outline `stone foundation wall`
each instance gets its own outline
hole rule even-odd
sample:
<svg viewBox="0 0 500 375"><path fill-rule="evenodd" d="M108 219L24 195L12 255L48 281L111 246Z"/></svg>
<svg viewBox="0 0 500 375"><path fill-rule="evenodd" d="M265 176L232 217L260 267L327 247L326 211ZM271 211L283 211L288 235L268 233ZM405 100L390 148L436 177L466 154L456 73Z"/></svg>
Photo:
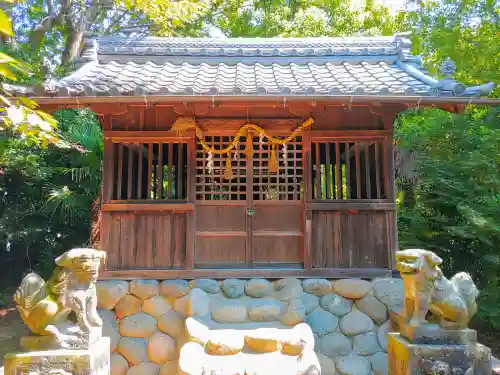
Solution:
<svg viewBox="0 0 500 375"><path fill-rule="evenodd" d="M228 363L224 361L236 358L239 365L252 367L257 357L253 354L247 366L245 356L249 350L262 355L266 362L279 364L281 370L293 363L290 373L314 374L306 369L308 364L319 363L320 373L326 375L340 374L349 375L387 375L388 310L402 305L403 287L400 279L376 279L370 282L356 279L331 280L289 278L275 281L260 279L243 280L229 279L219 281L207 279L187 280L136 280L132 281L112 280L98 282L97 286L100 314L104 322L104 335L111 337L111 375L163 375L194 374L213 358L220 363L221 371L214 374L226 374Z"/></svg>

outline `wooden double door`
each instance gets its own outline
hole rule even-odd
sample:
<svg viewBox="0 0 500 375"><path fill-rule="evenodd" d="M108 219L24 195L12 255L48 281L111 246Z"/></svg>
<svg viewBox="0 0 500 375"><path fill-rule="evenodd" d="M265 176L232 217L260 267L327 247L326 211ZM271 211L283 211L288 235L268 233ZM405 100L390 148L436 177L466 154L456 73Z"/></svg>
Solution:
<svg viewBox="0 0 500 375"><path fill-rule="evenodd" d="M274 146L264 141L259 135L248 139L242 139L230 157L230 167L232 178L228 178L228 156L210 155L198 145L197 151L196 196L195 220L196 224L195 261L195 268L254 268L279 267L302 268L304 260L304 212L302 175L303 171L302 144L300 138L284 146ZM230 141L230 136L214 135L205 138L216 150L225 147ZM269 165L273 153L278 165L277 171L270 171ZM251 153L247 147L247 141L251 142Z"/></svg>

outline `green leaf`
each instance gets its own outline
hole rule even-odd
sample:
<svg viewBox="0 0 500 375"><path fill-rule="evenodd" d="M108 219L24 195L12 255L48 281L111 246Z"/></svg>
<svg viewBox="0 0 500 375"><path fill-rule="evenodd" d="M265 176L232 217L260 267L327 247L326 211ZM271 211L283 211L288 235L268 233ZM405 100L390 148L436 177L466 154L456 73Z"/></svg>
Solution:
<svg viewBox="0 0 500 375"><path fill-rule="evenodd" d="M20 97L16 98L18 99L26 106L32 109L39 107L39 105L33 100L26 97Z"/></svg>
<svg viewBox="0 0 500 375"><path fill-rule="evenodd" d="M8 55L2 52L0 52L0 64L4 63L21 64L19 61Z"/></svg>
<svg viewBox="0 0 500 375"><path fill-rule="evenodd" d="M0 64L0 75L11 80L16 81L17 79L16 75L11 71L8 64L2 63L4 64Z"/></svg>
<svg viewBox="0 0 500 375"><path fill-rule="evenodd" d="M9 18L5 12L1 9L0 10L0 33L1 33L8 36L13 36L14 34L12 28L12 24Z"/></svg>
<svg viewBox="0 0 500 375"><path fill-rule="evenodd" d="M49 123L52 127L57 128L57 121L50 115L40 110L36 110L35 112L43 119Z"/></svg>

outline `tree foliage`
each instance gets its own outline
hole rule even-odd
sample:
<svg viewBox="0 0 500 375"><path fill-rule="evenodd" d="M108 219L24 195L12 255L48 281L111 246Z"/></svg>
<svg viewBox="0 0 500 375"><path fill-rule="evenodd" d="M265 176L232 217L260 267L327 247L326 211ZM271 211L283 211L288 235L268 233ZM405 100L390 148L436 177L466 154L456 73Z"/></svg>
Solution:
<svg viewBox="0 0 500 375"><path fill-rule="evenodd" d="M37 103L26 97L18 97L14 98L1 86L0 91L0 120L2 124L0 126L0 131L8 135L15 134L32 143L41 144L44 148L50 143L58 144L60 146L66 145L61 139L56 131L57 129L57 123L51 116L44 112L37 109ZM25 64L19 60L4 52L0 52L0 83L7 81L16 81L20 74L28 74ZM0 9L0 37L10 38L14 36L11 19L7 13L2 9Z"/></svg>
<svg viewBox="0 0 500 375"><path fill-rule="evenodd" d="M415 53L423 55L425 62L432 73L439 74L438 66L449 56L456 64L457 68L456 78L460 81L470 84L481 84L489 82L497 83L496 88L492 95L497 97L500 93L500 45L499 41L500 31L500 3L496 0L445 0L441 1L429 0L420 3L414 11L408 13L408 30L414 30L413 43Z"/></svg>
<svg viewBox="0 0 500 375"><path fill-rule="evenodd" d="M108 35L137 29L139 33L147 29L147 20L145 16L115 3L111 0L27 0L16 5L12 10L15 21L16 42L11 45L12 49L32 65L38 81L46 79L51 75L60 75L66 73L80 53L83 46L84 38L91 36Z"/></svg>
<svg viewBox="0 0 500 375"><path fill-rule="evenodd" d="M231 37L316 36L389 35L404 29L405 13L393 15L385 7L367 2L364 8L354 9L349 0L220 0L199 2L192 0L172 3L158 0L134 0L127 5L141 11L158 27L157 34L162 35L205 35L216 32Z"/></svg>
<svg viewBox="0 0 500 375"><path fill-rule="evenodd" d="M10 293L10 287L15 286L26 270L35 269L40 272L51 272L54 257L71 247L88 244L95 198L99 195L100 187L103 141L101 129L95 115L90 110L76 110L68 109L56 113L55 117L59 122L62 135L80 147L66 148L51 146L44 149L31 147L21 139L3 134L0 145L0 254L4 263L0 285L7 283L7 288Z"/></svg>
<svg viewBox="0 0 500 375"><path fill-rule="evenodd" d="M414 111L401 116L396 123L396 139L398 146L415 154L416 181L408 181L405 173L400 173L398 180L399 193L398 197L399 235L401 248L420 247L435 251L443 256L448 273L466 270L472 274L483 290L481 305L482 316L499 328L500 308L500 255L498 248L500 237L500 108L474 109L462 115L456 115L434 109Z"/></svg>

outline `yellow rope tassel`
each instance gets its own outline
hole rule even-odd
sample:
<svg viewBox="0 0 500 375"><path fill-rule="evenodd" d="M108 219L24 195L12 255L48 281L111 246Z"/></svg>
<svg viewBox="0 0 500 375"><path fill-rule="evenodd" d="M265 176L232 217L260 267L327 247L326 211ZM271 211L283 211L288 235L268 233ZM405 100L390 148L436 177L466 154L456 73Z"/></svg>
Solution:
<svg viewBox="0 0 500 375"><path fill-rule="evenodd" d="M203 136L203 132L198 128L194 119L190 118L183 117L178 119L177 119L171 128L171 130L175 132L178 136L181 136L183 132L191 129L195 129L196 130L196 134L198 137Z"/></svg>
<svg viewBox="0 0 500 375"><path fill-rule="evenodd" d="M230 180L234 178L234 176L232 170L232 163L230 155L230 153L228 153L226 160L224 175L224 179L226 180Z"/></svg>
<svg viewBox="0 0 500 375"><path fill-rule="evenodd" d="M278 167L279 169L278 162L276 151L276 146L273 144L271 147L271 151L268 168L269 168L269 172L274 173L278 172Z"/></svg>
<svg viewBox="0 0 500 375"><path fill-rule="evenodd" d="M250 131L247 131L246 142L245 154L250 158L252 157L253 153L253 140Z"/></svg>

